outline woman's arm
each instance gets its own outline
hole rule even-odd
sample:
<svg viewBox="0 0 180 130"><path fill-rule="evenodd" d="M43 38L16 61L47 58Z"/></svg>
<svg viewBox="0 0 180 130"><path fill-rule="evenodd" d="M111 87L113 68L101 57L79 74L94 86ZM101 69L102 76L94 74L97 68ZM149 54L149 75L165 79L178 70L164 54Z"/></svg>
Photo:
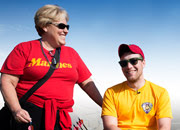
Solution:
<svg viewBox="0 0 180 130"><path fill-rule="evenodd" d="M79 84L82 89L89 95L89 97L101 107L102 105L102 97L94 83L91 78L88 79Z"/></svg>
<svg viewBox="0 0 180 130"><path fill-rule="evenodd" d="M31 119L28 113L28 112L21 108L21 106L20 106L16 91L16 89L15 89L19 80L19 76L15 75L6 74L2 74L1 77L1 91L4 99L7 105L11 111L16 121L21 122L27 123L31 121Z"/></svg>

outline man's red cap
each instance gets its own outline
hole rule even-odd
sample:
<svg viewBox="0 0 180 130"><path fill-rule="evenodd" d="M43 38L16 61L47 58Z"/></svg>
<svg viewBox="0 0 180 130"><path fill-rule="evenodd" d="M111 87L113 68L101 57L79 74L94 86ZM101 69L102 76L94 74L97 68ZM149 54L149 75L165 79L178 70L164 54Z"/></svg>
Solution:
<svg viewBox="0 0 180 130"><path fill-rule="evenodd" d="M135 54L140 54L144 60L145 58L144 53L143 52L139 46L133 44L127 45L129 44L121 44L118 49L118 52L120 59L122 55L127 52L131 52Z"/></svg>

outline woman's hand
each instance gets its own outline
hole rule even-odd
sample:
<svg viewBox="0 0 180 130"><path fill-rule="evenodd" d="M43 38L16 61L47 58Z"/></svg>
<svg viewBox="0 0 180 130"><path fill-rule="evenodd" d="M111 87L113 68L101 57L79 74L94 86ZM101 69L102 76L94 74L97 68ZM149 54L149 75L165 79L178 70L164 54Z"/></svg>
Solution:
<svg viewBox="0 0 180 130"><path fill-rule="evenodd" d="M12 112L14 118L17 122L22 123L27 123L31 122L31 118L28 112L25 110L21 108L21 109L18 110L14 112Z"/></svg>
<svg viewBox="0 0 180 130"><path fill-rule="evenodd" d="M15 120L18 122L23 123L27 123L31 121L30 115L29 114L26 110L22 109L19 103L18 97L17 96L16 89L15 89L19 80L19 77L21 76L16 75L4 74L4 72L1 76L1 91L4 99L7 105L11 111Z"/></svg>

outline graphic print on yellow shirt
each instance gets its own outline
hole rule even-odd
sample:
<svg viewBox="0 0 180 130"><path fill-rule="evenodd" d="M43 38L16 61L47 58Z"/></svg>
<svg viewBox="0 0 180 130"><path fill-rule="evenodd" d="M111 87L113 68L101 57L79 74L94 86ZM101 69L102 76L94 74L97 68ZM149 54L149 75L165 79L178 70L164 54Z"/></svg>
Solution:
<svg viewBox="0 0 180 130"><path fill-rule="evenodd" d="M145 113L148 114L151 110L153 106L152 103L146 102L141 105Z"/></svg>

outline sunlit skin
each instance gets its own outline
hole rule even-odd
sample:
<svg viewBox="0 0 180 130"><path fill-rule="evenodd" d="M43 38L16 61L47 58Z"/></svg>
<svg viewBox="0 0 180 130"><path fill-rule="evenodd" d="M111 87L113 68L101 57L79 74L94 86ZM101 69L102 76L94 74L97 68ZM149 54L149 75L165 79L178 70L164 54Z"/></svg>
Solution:
<svg viewBox="0 0 180 130"><path fill-rule="evenodd" d="M123 73L125 76L128 82L128 84L130 87L136 89L134 90L138 90L141 86L142 88L143 84L139 86L136 86L132 85L134 86L130 85L133 84L145 83L143 72L143 68L145 67L145 60L141 61L142 60L138 60L138 63L135 65L131 65L129 62L127 66L122 68ZM134 54L130 52L127 53L126 52L123 56L122 54L121 60L127 60L133 58L141 57L141 55L139 54Z"/></svg>
<svg viewBox="0 0 180 130"><path fill-rule="evenodd" d="M42 35L42 39L43 47L47 49L47 50L51 50L66 44L66 36L68 33L68 32L67 28L61 29L60 29L56 26L53 24L49 24L48 26L43 28L43 30L46 32ZM67 21L64 19L62 19L56 22L53 23L60 24L58 23L63 23L67 25Z"/></svg>

